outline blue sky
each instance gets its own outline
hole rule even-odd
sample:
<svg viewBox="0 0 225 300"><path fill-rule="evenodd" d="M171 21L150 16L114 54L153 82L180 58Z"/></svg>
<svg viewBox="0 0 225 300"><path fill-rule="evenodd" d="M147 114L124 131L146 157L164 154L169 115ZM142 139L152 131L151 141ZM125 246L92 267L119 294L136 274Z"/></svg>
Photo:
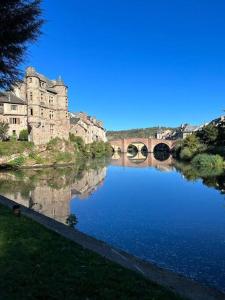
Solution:
<svg viewBox="0 0 225 300"><path fill-rule="evenodd" d="M147 127L157 125L177 126L185 122L195 124L205 122L223 113L225 106L225 0L219 0L81 0L43 0L44 17L47 21L43 27L43 34L37 43L29 48L25 64L35 66L39 72L44 74L51 78L61 75L69 88L69 111L85 111L103 120L107 129L112 130Z"/></svg>

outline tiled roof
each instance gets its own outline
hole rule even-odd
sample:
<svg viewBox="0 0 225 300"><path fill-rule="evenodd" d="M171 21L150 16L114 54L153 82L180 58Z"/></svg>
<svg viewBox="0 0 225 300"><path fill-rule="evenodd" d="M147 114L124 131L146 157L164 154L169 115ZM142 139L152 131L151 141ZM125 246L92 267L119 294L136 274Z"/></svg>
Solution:
<svg viewBox="0 0 225 300"><path fill-rule="evenodd" d="M37 77L41 80L45 82L46 82L46 83L48 87L52 87L56 85L65 85L61 77L59 76L60 77L56 80L51 80L49 79L45 76L39 73L34 69L36 68L30 67L28 68L27 69L27 74L25 75L29 76L33 76Z"/></svg>
<svg viewBox="0 0 225 300"><path fill-rule="evenodd" d="M70 119L70 123L75 125L76 124L80 121L80 119L75 117L71 117Z"/></svg>
<svg viewBox="0 0 225 300"><path fill-rule="evenodd" d="M0 103L7 103L18 104L25 105L26 103L25 101L15 95L14 93L10 92L0 92Z"/></svg>
<svg viewBox="0 0 225 300"><path fill-rule="evenodd" d="M185 132L193 132L198 130L199 128L200 130L200 126L186 125L183 129L182 131Z"/></svg>

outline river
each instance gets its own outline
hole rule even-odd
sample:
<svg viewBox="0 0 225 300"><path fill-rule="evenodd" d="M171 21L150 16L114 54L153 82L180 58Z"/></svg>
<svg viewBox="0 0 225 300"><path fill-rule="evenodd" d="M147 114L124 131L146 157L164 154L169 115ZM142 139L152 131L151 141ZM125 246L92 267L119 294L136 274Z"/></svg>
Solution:
<svg viewBox="0 0 225 300"><path fill-rule="evenodd" d="M115 154L110 161L100 160L85 162L80 162L73 166L65 168L50 168L35 170L6 171L0 173L0 194L1 194L54 219L66 224L68 216L76 216L78 222L76 226L79 230L148 261L195 279L205 284L225 291L225 174L216 172L197 172L189 165L185 165L173 161L171 157L162 158L149 154L147 158Z"/></svg>

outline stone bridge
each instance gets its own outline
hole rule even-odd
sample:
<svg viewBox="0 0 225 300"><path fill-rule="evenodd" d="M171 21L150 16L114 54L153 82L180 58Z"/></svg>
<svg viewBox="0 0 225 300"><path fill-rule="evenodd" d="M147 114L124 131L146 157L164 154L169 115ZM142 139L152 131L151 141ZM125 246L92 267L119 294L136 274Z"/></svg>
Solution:
<svg viewBox="0 0 225 300"><path fill-rule="evenodd" d="M147 150L149 153L153 153L156 148L155 147L159 145L163 145L165 147L170 151L174 148L176 141L172 140L168 140L151 138L123 138L125 139L121 139L109 141L109 142L114 150L115 151L121 151L122 153L126 153L129 145L133 145L137 147L139 153L143 147L144 146L146 146Z"/></svg>

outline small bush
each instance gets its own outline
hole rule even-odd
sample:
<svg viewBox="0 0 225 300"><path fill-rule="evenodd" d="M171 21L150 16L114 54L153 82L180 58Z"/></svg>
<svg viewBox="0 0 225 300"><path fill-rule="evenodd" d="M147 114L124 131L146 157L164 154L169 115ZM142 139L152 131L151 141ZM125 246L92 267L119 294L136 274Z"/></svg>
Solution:
<svg viewBox="0 0 225 300"><path fill-rule="evenodd" d="M47 145L46 149L49 150L53 150L56 145L60 142L60 139L57 137L52 139L47 143Z"/></svg>
<svg viewBox="0 0 225 300"><path fill-rule="evenodd" d="M193 153L188 147L184 147L180 152L180 155L179 155L182 160L191 160L192 156L193 158Z"/></svg>
<svg viewBox="0 0 225 300"><path fill-rule="evenodd" d="M29 154L29 158L33 159L34 160L36 164L43 164L44 163L44 159L39 155L38 154L37 152L33 151Z"/></svg>
<svg viewBox="0 0 225 300"><path fill-rule="evenodd" d="M21 155L22 156L20 156L9 162L9 165L13 167L17 168L21 166L25 163L25 157Z"/></svg>
<svg viewBox="0 0 225 300"><path fill-rule="evenodd" d="M55 158L56 162L71 162L73 159L73 157L72 153L68 152L59 152L57 153Z"/></svg>
<svg viewBox="0 0 225 300"><path fill-rule="evenodd" d="M222 157L219 155L202 154L198 154L192 159L191 163L196 167L201 168L205 167L210 168L221 168L224 166L224 162Z"/></svg>
<svg viewBox="0 0 225 300"><path fill-rule="evenodd" d="M21 130L19 134L19 140L22 141L28 141L28 130L26 129L22 130Z"/></svg>

